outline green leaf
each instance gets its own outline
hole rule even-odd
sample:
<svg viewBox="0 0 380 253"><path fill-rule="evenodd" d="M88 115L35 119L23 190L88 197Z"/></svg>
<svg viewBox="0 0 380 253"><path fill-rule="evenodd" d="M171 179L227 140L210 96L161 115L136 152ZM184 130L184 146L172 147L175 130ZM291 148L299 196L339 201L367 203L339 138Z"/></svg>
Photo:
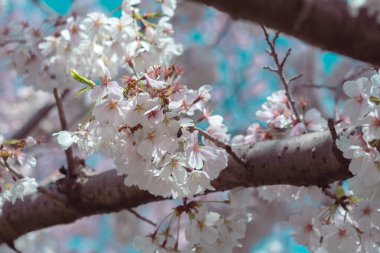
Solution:
<svg viewBox="0 0 380 253"><path fill-rule="evenodd" d="M79 96L84 93L92 89L93 88L87 87L85 87L83 88L76 93L76 96Z"/></svg>
<svg viewBox="0 0 380 253"><path fill-rule="evenodd" d="M13 139L7 139L9 140L5 140L4 143L4 144L9 145L14 145L19 143L20 141L21 140Z"/></svg>
<svg viewBox="0 0 380 253"><path fill-rule="evenodd" d="M71 69L71 73L70 71L72 77L79 82L80 82L87 85L91 88L93 88L97 85L92 81L90 80L85 77L80 75L74 68L72 71Z"/></svg>
<svg viewBox="0 0 380 253"><path fill-rule="evenodd" d="M380 98L374 97L376 96L371 96L370 99L370 101L377 105L379 105L380 103Z"/></svg>

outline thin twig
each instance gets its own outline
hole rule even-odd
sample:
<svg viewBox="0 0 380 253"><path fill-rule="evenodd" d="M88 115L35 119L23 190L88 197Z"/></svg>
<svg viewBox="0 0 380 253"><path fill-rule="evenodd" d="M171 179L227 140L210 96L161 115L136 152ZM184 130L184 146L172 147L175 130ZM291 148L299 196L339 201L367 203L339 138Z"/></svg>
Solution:
<svg viewBox="0 0 380 253"><path fill-rule="evenodd" d="M141 215L136 211L131 208L127 208L128 211L137 217L137 218L142 220L155 227L157 226L157 224L150 220L146 218Z"/></svg>
<svg viewBox="0 0 380 253"><path fill-rule="evenodd" d="M219 46L219 45L223 40L226 36L230 30L233 23L233 21L231 17L227 17L226 20L223 25L218 32L218 34L216 35L214 40L209 43L208 42L205 46L210 49L212 49ZM183 56L187 57L188 56L192 53L191 46L184 51ZM178 9L178 4L177 7Z"/></svg>
<svg viewBox="0 0 380 253"><path fill-rule="evenodd" d="M19 39L8 39L10 40L6 40L1 43L0 42L0 47L3 47L7 45L7 44L16 43L25 43L26 41L27 40Z"/></svg>
<svg viewBox="0 0 380 253"><path fill-rule="evenodd" d="M289 84L302 77L304 75L300 74L295 76L291 78L290 78L288 82L289 82Z"/></svg>
<svg viewBox="0 0 380 253"><path fill-rule="evenodd" d="M338 200L337 196L329 191L328 188L324 188L326 189L323 189L323 193L327 196L333 200L338 201Z"/></svg>
<svg viewBox="0 0 380 253"><path fill-rule="evenodd" d="M334 86L319 84L308 83L303 85L300 87L305 88L309 88L322 89L326 89L334 91L336 91L338 88Z"/></svg>
<svg viewBox="0 0 380 253"><path fill-rule="evenodd" d="M62 103L61 97L59 93L57 88L53 88L55 89L53 91L56 102L57 107L62 130L68 130L67 122L66 119ZM73 177L75 174L74 169L75 171L75 162L74 160L72 148L70 146L65 152L68 168L68 177Z"/></svg>
<svg viewBox="0 0 380 253"><path fill-rule="evenodd" d="M282 61L280 65L281 68L283 68L285 64L286 61L290 55L290 54L292 50L293 49L289 48L286 53L285 56Z"/></svg>
<svg viewBox="0 0 380 253"><path fill-rule="evenodd" d="M33 3L44 12L48 15L51 16L58 16L58 13L57 13L47 5L46 4L39 0L32 0L32 4Z"/></svg>
<svg viewBox="0 0 380 253"><path fill-rule="evenodd" d="M21 173L16 170L8 163L6 159L4 159L2 160L6 169L11 174L18 180L23 179L24 177Z"/></svg>
<svg viewBox="0 0 380 253"><path fill-rule="evenodd" d="M241 165L244 167L248 166L247 165L247 162L245 161L238 155L233 151L231 146L215 138L203 130L196 127L191 127L187 128L191 131L195 131L194 130L198 131L200 135L214 143L217 146L224 149L229 155Z"/></svg>
<svg viewBox="0 0 380 253"><path fill-rule="evenodd" d="M21 139L25 138L30 134L28 133L32 132L35 127L38 126L39 122L45 118L54 107L55 107L56 103L53 103L46 105L35 113L25 125L12 136L12 139ZM69 89L65 89L62 94L61 96L61 100L62 100L66 97L69 92Z"/></svg>
<svg viewBox="0 0 380 253"><path fill-rule="evenodd" d="M219 45L225 36L226 36L230 29L233 22L232 18L228 16L225 21L222 27L218 32L218 33L215 37L214 41L208 45L207 46L211 48L213 48Z"/></svg>
<svg viewBox="0 0 380 253"><path fill-rule="evenodd" d="M295 102L291 96L290 87L291 82L292 82L301 77L303 75L298 75L294 77L287 80L284 73L284 66L291 52L291 49L288 49L283 59L280 62L276 49L276 44L277 40L279 37L279 32L276 32L273 39L271 40L267 31L265 27L263 25L261 26L265 36L265 39L269 47L269 49L265 51L272 57L276 66L276 69L268 66L264 67L264 69L268 70L277 74L281 81L284 87L286 96L288 97L290 109L292 110L298 122L302 122L299 114L296 108Z"/></svg>

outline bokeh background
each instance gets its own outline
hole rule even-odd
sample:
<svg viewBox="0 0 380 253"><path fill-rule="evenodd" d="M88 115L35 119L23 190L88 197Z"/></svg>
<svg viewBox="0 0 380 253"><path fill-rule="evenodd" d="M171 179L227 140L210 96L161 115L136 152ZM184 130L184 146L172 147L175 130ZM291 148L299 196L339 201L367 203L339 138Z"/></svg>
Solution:
<svg viewBox="0 0 380 253"><path fill-rule="evenodd" d="M260 25L231 19L228 15L190 1L180 1L175 15L172 20L174 27L176 41L184 45L184 54L173 61L184 68L183 82L194 89L206 83L213 86L212 106L214 113L223 115L232 135L245 133L245 129L252 123L256 121L255 112L272 92L282 88L277 76L262 68L273 64L272 59L264 52L267 47ZM295 97L306 100L309 107L317 107L324 117L338 117L340 105L343 97L341 85L348 76L356 74L367 67L360 63L307 45L293 38L281 35L278 44L278 51L282 56L288 48L292 48L292 53L286 65L286 72L289 77L299 74L303 76L292 85L292 91ZM136 252L131 244L132 232L145 232L148 227L125 211L117 214L95 216L82 219L72 224L57 226L24 236L15 244L23 252L39 252L43 253L58 252L91 252L95 253L110 252ZM309 252L290 237L291 231L284 223L293 211L286 209L280 198L268 199L258 197L250 201L255 201L254 211L259 218L249 225L246 238L241 243L245 246L235 251L261 253ZM33 113L53 101L53 95L24 85L6 61L6 55L2 52L0 63L0 133L8 137L13 136L29 119ZM69 0L0 0L0 29L13 20L26 20L35 26L43 26L45 18L68 14L73 3ZM58 176L56 171L64 161L63 153L50 138L51 134L59 129L56 111L52 110L44 120L38 124L33 131L33 135L45 139L45 146L32 150L38 159L37 169L32 173L41 180L51 180ZM81 12L101 11L108 15L121 15L114 11L120 4L121 0L80 0ZM83 117L82 102L73 97L65 100L64 104L70 114L69 121L74 125ZM92 156L86 159L87 164L99 171L112 168L112 162L99 156ZM173 206L168 202L141 207L137 210L148 216L154 215L156 210L169 210ZM0 252L11 252L6 246L0 246ZM331 87L325 90L324 86Z"/></svg>

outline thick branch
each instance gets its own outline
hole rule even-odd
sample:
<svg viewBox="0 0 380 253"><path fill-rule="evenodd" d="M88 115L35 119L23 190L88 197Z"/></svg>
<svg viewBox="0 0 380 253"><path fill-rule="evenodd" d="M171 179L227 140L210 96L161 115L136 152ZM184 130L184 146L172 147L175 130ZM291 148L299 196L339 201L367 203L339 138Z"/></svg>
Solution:
<svg viewBox="0 0 380 253"><path fill-rule="evenodd" d="M218 179L212 182L217 191L228 190L238 186L248 187L265 185L286 184L299 186L315 185L324 186L335 181L347 179L353 175L347 170L348 161L332 151L333 146L330 131L309 134L284 140L259 142L249 153L247 160L248 165L244 167L231 158L227 169L223 171ZM119 176L112 170L85 179L76 202L66 202L43 193L38 192L26 197L24 201L19 200L13 205L7 201L3 208L3 212L0 216L0 243L9 243L28 232L60 224L70 223L80 218L92 215L119 211L125 209L131 208L161 199L135 187L126 187L123 182L123 177ZM49 187L51 192L57 192L57 182Z"/></svg>
<svg viewBox="0 0 380 253"><path fill-rule="evenodd" d="M351 57L355 59L374 64L380 65L380 26L374 17L368 17L365 11L361 11L358 17L354 17L350 14L344 1L338 0L321 1L299 0L237 0L233 1L227 0L191 0L212 6L228 14L237 19L249 20L288 34L320 48Z"/></svg>

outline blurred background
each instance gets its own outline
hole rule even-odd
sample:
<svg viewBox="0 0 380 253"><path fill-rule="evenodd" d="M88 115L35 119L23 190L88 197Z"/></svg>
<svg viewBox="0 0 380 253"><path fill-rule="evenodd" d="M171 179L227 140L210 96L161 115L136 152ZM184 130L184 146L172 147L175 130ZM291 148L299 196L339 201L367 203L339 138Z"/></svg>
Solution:
<svg viewBox="0 0 380 253"><path fill-rule="evenodd" d="M183 45L184 53L173 61L185 70L181 82L194 89L204 84L213 85L212 107L215 114L223 115L232 135L244 134L248 126L256 121L255 112L272 92L282 88L277 76L262 67L274 65L272 60L265 51L267 45L261 28L256 24L233 20L226 14L190 1L179 1L176 13L172 20L175 40ZM309 46L300 41L281 34L278 43L278 53L283 56L288 48L293 48L285 69L288 76L303 74L291 87L294 96L307 102L307 107L314 107L319 109L324 117L338 117L340 104L344 97L342 93L342 83L348 78L369 73L367 66L344 57ZM43 253L58 252L100 252L136 252L131 244L132 232L148 233L149 227L124 210L116 214L102 215L85 218L68 225L62 225L29 234L18 240L15 245L23 252L39 252ZM25 85L25 81L18 78L8 61L6 53L3 49L0 53L0 133L8 138L17 136L33 115L53 102L53 95ZM260 218L249 224L246 238L241 241L244 246L234 252L274 253L297 252L308 252L304 247L297 245L290 235L292 231L283 224L294 211L285 209L281 199L258 196L254 196L254 213ZM43 26L48 18L67 15L70 11L73 1L67 0L40 0L0 0L0 29L4 29L12 20L26 20L33 26ZM64 154L55 141L50 139L52 133L59 130L56 109L48 109L45 118L33 125L30 135L44 140L44 144L32 151L38 160L37 167L31 174L41 180L52 180L58 176L56 172L60 165L65 163ZM113 11L121 4L121 0L78 0L75 7L84 14L93 11L100 11L109 16L117 16L121 13ZM73 96L69 96L63 101L71 126L81 121L84 114L82 101ZM140 207L138 211L150 217L155 214L155 210L170 210L173 206L169 201ZM112 162L95 155L86 159L87 164L99 171L112 168ZM6 246L0 246L0 252L11 252ZM150 2L143 0L142 8Z"/></svg>

